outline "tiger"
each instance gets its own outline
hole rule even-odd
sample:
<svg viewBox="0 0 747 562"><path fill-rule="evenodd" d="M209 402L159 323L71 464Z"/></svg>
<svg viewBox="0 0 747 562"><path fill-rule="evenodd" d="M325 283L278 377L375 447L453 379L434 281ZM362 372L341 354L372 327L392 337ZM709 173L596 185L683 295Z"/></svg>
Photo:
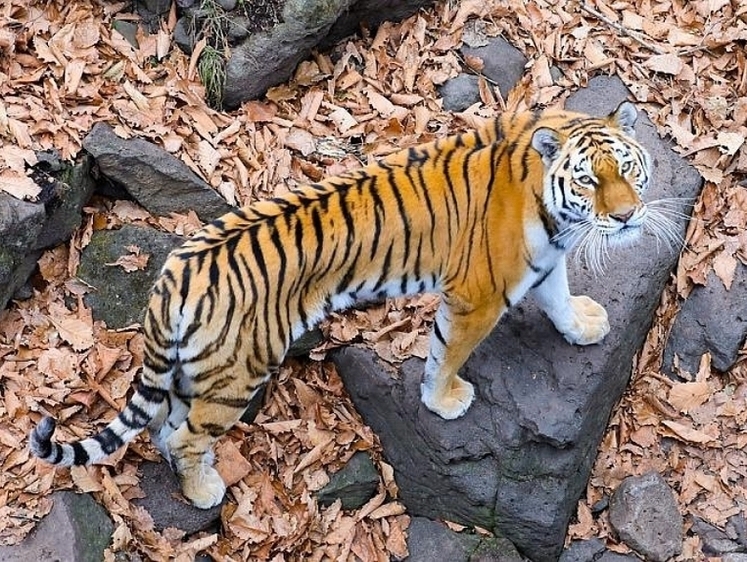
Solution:
<svg viewBox="0 0 747 562"><path fill-rule="evenodd" d="M196 507L206 509L221 504L227 489L214 465L214 443L238 421L256 393L278 369L291 342L334 311L385 298L433 292L441 296L433 323L421 386L421 400L427 409L449 421L464 415L475 398L475 387L459 375L460 367L508 309L532 289L543 312L570 344L589 345L600 342L611 329L605 308L586 295L570 295L565 257L574 246L592 244L597 255L636 239L656 214L641 198L652 180L651 157L635 138L636 106L627 100L603 118L557 109L506 113L474 129L399 150L367 166L232 211L203 227L167 258L151 290L142 326L145 344L142 371L135 391L122 411L95 436L63 445L51 440L57 423L51 416L42 417L29 436L33 455L58 467L98 463L147 428L154 444L178 475L183 495Z"/></svg>

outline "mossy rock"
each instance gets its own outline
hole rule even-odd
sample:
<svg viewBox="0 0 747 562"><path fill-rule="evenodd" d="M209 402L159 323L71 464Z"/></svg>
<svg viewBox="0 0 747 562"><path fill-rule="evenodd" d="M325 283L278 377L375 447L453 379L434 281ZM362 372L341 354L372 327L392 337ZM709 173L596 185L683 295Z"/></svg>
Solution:
<svg viewBox="0 0 747 562"><path fill-rule="evenodd" d="M169 253L184 242L183 237L159 232L151 228L126 225L119 230L99 231L94 234L88 246L83 250L77 276L93 287L93 291L86 295L85 302L92 310L95 319L105 321L108 327L116 329L140 322L147 303L149 291ZM111 265L120 257L131 253L126 247L137 246L143 254L149 254L150 258L145 269L127 273L122 267Z"/></svg>

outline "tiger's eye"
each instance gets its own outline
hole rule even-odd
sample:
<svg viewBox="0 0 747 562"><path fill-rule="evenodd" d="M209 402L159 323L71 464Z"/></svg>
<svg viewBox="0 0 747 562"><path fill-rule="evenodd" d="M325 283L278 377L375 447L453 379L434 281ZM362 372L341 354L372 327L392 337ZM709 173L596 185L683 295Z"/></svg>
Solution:
<svg viewBox="0 0 747 562"><path fill-rule="evenodd" d="M580 184L584 186L591 187L595 185L595 181L592 177L587 175L584 175L577 178L576 181Z"/></svg>

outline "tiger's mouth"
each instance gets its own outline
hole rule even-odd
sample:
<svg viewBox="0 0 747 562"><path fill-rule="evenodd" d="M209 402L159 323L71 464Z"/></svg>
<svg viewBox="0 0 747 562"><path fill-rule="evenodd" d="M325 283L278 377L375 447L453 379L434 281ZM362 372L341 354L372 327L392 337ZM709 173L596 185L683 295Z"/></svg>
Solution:
<svg viewBox="0 0 747 562"><path fill-rule="evenodd" d="M605 232L605 235L610 244L617 246L622 245L627 245L640 238L643 231L643 222L642 220L635 223L625 223L621 225L615 230L611 232Z"/></svg>

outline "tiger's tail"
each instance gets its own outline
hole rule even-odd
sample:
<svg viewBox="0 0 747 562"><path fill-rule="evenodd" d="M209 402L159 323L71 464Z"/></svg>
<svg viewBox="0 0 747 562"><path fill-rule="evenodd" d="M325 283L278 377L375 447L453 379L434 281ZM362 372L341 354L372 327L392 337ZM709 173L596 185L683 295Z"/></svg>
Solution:
<svg viewBox="0 0 747 562"><path fill-rule="evenodd" d="M49 463L59 466L88 465L102 460L130 441L149 425L158 413L167 395L167 390L140 383L135 393L125 407L123 411L98 434L89 438L70 443L59 444L51 440L57 423L52 417L44 417L30 434L30 449L33 455Z"/></svg>

